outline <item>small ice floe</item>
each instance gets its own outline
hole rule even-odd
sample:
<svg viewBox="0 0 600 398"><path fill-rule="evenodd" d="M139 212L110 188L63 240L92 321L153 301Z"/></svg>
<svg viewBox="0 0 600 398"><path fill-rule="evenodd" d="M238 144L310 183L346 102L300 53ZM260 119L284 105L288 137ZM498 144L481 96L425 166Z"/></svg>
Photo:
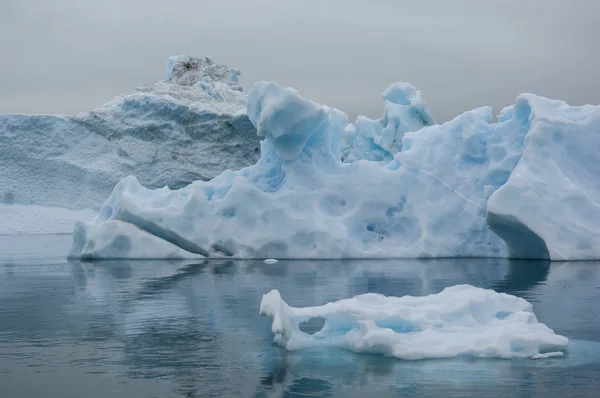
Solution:
<svg viewBox="0 0 600 398"><path fill-rule="evenodd" d="M275 335L274 342L290 351L319 346L341 347L359 353L380 354L407 360L464 356L492 358L547 358L555 356L562 356L567 347L568 340L537 320L530 303L519 297L467 285L456 285L445 289L439 293L421 297L406 296L400 297L390 297L373 293L364 294L319 306L299 308L289 306L281 297L279 291L273 290L262 297L260 314L272 318L272 331ZM300 325L314 318L325 319L322 328L312 334L302 332Z"/></svg>
<svg viewBox="0 0 600 398"><path fill-rule="evenodd" d="M278 260L273 258L268 258L270 259L266 259L265 258L264 263L269 264L273 264L278 263Z"/></svg>

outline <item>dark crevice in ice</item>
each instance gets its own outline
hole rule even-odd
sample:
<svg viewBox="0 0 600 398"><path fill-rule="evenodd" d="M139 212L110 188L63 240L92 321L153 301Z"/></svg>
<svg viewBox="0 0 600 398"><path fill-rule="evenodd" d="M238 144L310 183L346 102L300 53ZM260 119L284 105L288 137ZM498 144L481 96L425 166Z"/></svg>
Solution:
<svg viewBox="0 0 600 398"><path fill-rule="evenodd" d="M486 221L488 225L498 236L504 240L507 245L509 253L509 258L518 259L535 259L546 260L551 258L545 241L514 216L500 216L496 214L488 212L486 217Z"/></svg>
<svg viewBox="0 0 600 398"><path fill-rule="evenodd" d="M126 210L121 210L118 215L118 219L124 222L127 222L136 226L143 230L187 251L191 253L198 254L206 257L210 257L209 251L190 241L182 237L173 231L162 227L151 221L143 218Z"/></svg>

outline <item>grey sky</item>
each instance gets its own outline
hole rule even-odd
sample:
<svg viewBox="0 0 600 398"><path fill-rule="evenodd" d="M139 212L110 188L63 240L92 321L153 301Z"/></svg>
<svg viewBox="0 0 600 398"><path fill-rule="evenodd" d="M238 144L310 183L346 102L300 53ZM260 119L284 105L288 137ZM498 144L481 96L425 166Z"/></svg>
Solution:
<svg viewBox="0 0 600 398"><path fill-rule="evenodd" d="M182 53L201 56L210 55L217 61L242 70L242 84L248 90L256 80L272 80L297 89L306 97L341 109L353 118L358 114L379 116L382 109L381 92L393 81L409 81L422 90L438 121L445 121L468 109L484 105L494 106L495 110L512 103L520 92L531 92L575 104L600 103L600 0L439 0L435 1L365 0L0 0L0 112L49 113L73 113L89 110L135 87L163 79L167 56Z"/></svg>

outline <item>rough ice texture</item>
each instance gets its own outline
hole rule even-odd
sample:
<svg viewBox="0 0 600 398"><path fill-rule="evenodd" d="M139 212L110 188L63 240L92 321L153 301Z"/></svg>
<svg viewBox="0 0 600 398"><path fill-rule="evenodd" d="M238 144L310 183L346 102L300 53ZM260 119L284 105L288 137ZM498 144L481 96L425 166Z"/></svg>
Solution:
<svg viewBox="0 0 600 398"><path fill-rule="evenodd" d="M385 101L384 115L375 121L364 116L359 116L354 124L347 124L341 145L342 158L343 162L352 162L362 159L387 163L393 159L394 155L401 151L403 146L402 140L405 133L419 130L423 127L434 125L435 121L420 91L416 90L411 84L398 82L391 85L383 92L382 96Z"/></svg>
<svg viewBox="0 0 600 398"><path fill-rule="evenodd" d="M210 84L218 82L227 84L231 89L242 92L242 88L238 85L238 80L241 73L238 69L228 67L224 65L215 63L213 59L209 57L201 58L184 54L170 57L167 64L166 79L167 82L185 86L192 86L202 82Z"/></svg>
<svg viewBox="0 0 600 398"><path fill-rule="evenodd" d="M86 239L85 232L76 231L74 235L75 237L71 251L76 251L81 259L92 259L96 257L103 257L106 253L110 258L117 259L129 258L133 257L139 259L153 259L157 258L176 259L193 258L194 256L177 246L144 231L132 224L116 220L112 220L102 224L99 228L95 230L94 236ZM198 255L194 257L204 257Z"/></svg>
<svg viewBox="0 0 600 398"><path fill-rule="evenodd" d="M215 63L211 59L181 56L170 58L167 80L148 86L138 88L90 112L71 116L7 114L0 115L0 202L56 206L73 209L98 209L119 180L133 174L146 186L155 188L167 185L173 188L180 188L196 180L207 180L227 169L238 169L256 162L259 157L259 139L246 114L247 96L237 84L238 71Z"/></svg>
<svg viewBox="0 0 600 398"><path fill-rule="evenodd" d="M531 108L529 132L526 137L522 157L506 183L492 195L488 203L487 221L491 228L507 242L510 256L526 258L549 258L553 260L600 259L600 106L590 106L572 107L561 101L553 101L529 95L522 95L516 105ZM510 108L502 111L501 120L513 117L514 110Z"/></svg>
<svg viewBox="0 0 600 398"><path fill-rule="evenodd" d="M86 258L111 258L113 254L107 245L101 253L87 244L95 240L98 226L115 219L124 222L166 241L194 255L250 258L509 257L525 257L559 259L600 258L597 235L599 192L596 176L600 162L598 118L600 107L573 107L531 95L520 96L515 105L504 110L498 122L492 122L492 108L485 107L466 112L449 122L403 133L401 151L386 165L371 161L342 162L340 144L347 118L343 113L302 98L296 91L270 82L257 83L249 96L248 115L261 138L261 158L256 164L236 172L226 171L210 181L198 181L180 190L144 188L136 178L128 177L121 181L104 204L96 222L77 225L74 238L81 243L70 254L76 257L85 253ZM388 92L390 99L402 103L401 91ZM119 257L136 255L118 250Z"/></svg>
<svg viewBox="0 0 600 398"><path fill-rule="evenodd" d="M77 221L93 219L96 215L95 211L88 209L75 210L66 208L34 205L11 204L11 205L0 203L0 235L52 234L71 234Z"/></svg>
<svg viewBox="0 0 600 398"><path fill-rule="evenodd" d="M319 346L339 347L362 353L380 354L407 360L464 356L495 358L537 358L563 355L568 343L568 338L556 334L544 324L538 322L530 303L523 299L510 295L467 285L457 285L444 289L441 293L420 297L388 297L379 294L369 293L315 307L295 308L288 305L276 289L263 296L259 314L273 318L272 331L275 335L274 341L288 350L295 350ZM321 318L325 320L322 329L312 334L301 331L301 324L313 318Z"/></svg>

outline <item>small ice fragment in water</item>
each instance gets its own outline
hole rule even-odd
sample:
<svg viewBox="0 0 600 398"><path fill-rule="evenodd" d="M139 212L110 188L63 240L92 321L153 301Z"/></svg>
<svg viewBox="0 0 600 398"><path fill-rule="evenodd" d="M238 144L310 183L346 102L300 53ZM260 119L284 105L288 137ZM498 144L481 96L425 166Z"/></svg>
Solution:
<svg viewBox="0 0 600 398"><path fill-rule="evenodd" d="M542 359L556 357L560 357L564 356L564 353L560 351L556 352L550 352L542 354L538 354L533 356L532 359Z"/></svg>
<svg viewBox="0 0 600 398"><path fill-rule="evenodd" d="M265 258L264 263L269 264L274 264L278 262L278 260L277 259L269 258L270 259L266 259Z"/></svg>
<svg viewBox="0 0 600 398"><path fill-rule="evenodd" d="M537 320L530 303L519 297L467 285L458 285L446 288L442 292L422 297L405 296L401 297L387 297L381 294L369 293L315 307L294 308L286 304L276 289L262 296L260 314L272 318L272 331L275 335L274 342L290 351L319 346L339 347L360 353L380 354L407 360L464 356L491 358L545 358L561 355L567 349L568 340ZM316 317L324 318L325 322L323 328L313 334L304 333L299 327L303 322Z"/></svg>

